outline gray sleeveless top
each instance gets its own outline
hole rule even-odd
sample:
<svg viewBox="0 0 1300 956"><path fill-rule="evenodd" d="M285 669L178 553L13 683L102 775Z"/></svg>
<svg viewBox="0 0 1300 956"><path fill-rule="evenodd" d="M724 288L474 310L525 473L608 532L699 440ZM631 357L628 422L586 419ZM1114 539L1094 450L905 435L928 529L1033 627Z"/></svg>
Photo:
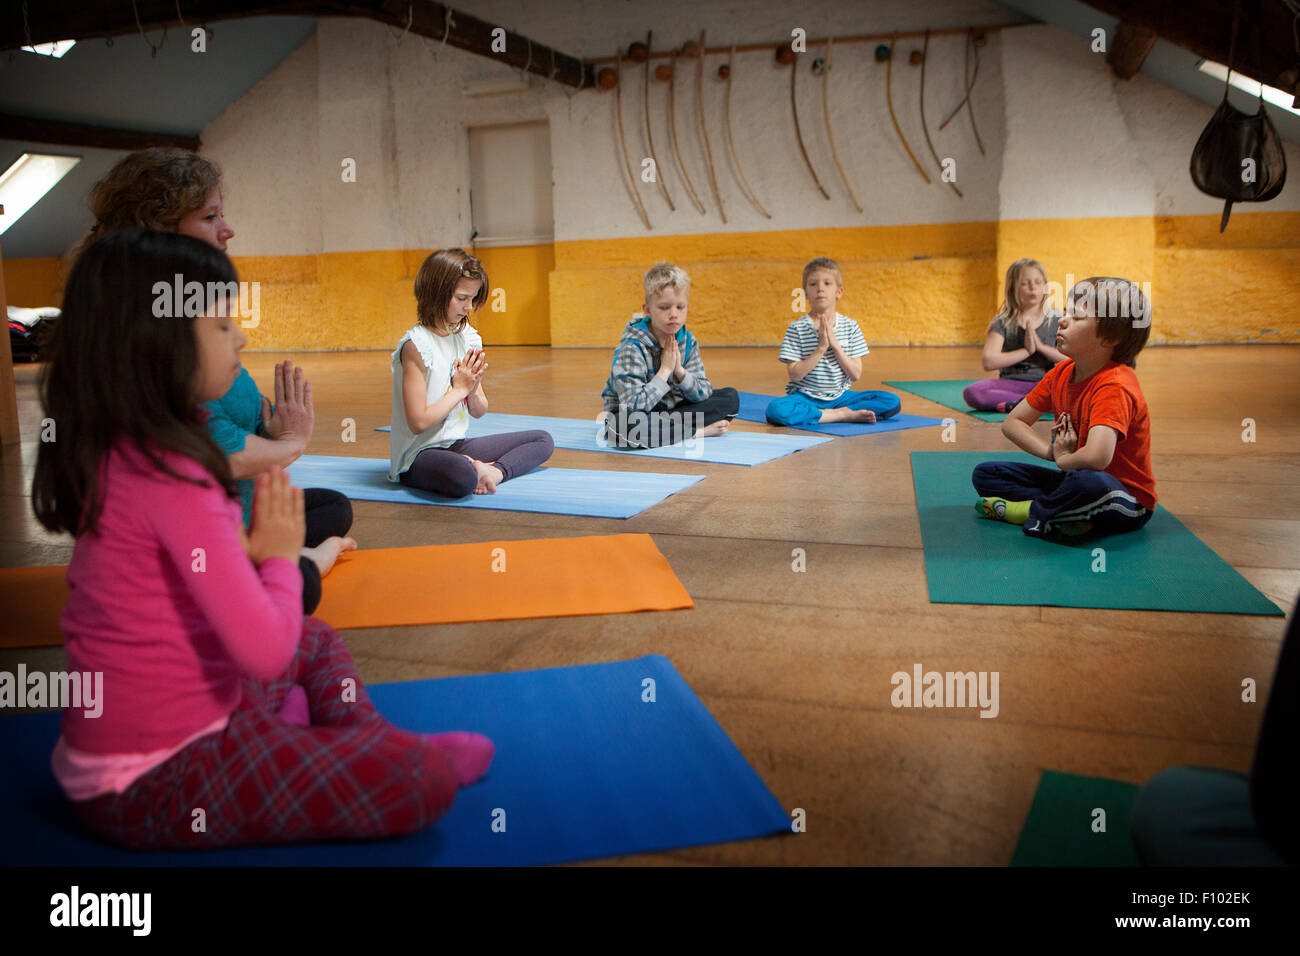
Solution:
<svg viewBox="0 0 1300 956"><path fill-rule="evenodd" d="M999 377L1021 381L1039 381L1052 366L1052 362L1041 353L1036 352L1023 361L1001 370ZM1025 332L1013 321L1003 319L994 326L994 330L999 331L1004 335L1003 353L1010 352L1025 348ZM1060 313L1047 309L1044 314L1044 318L1035 331L1040 342L1055 348L1056 338Z"/></svg>

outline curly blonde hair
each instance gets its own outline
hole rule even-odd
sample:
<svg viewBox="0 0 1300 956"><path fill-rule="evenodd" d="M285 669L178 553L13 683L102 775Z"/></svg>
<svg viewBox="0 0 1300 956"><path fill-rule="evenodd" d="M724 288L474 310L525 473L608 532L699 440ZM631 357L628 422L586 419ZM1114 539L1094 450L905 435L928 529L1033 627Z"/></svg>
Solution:
<svg viewBox="0 0 1300 956"><path fill-rule="evenodd" d="M106 177L93 187L88 201L96 222L70 255L73 260L90 244L111 233L136 228L175 232L181 219L201 207L212 190L220 187L221 173L215 164L186 149L174 147L151 147L128 154L112 168Z"/></svg>

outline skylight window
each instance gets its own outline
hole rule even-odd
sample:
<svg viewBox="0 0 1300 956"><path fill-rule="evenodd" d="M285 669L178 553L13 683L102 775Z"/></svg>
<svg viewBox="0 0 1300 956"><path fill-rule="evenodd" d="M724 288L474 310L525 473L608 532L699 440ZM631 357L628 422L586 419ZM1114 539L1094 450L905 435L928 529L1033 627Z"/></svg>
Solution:
<svg viewBox="0 0 1300 956"><path fill-rule="evenodd" d="M1263 85L1262 97L1267 102L1296 116L1300 116L1300 110L1292 107L1293 98L1291 94L1271 86ZM1228 81L1230 85L1253 96L1260 97L1261 83L1234 71ZM1227 78L1229 69L1223 64L1203 58L1198 64L1198 70L1221 81Z"/></svg>
<svg viewBox="0 0 1300 956"><path fill-rule="evenodd" d="M0 176L0 205L5 210L0 217L0 234L4 233L43 197L80 161L80 157L25 153Z"/></svg>
<svg viewBox="0 0 1300 956"><path fill-rule="evenodd" d="M25 51L56 58L60 58L75 45L76 40L63 40L29 46L22 46L21 49Z"/></svg>

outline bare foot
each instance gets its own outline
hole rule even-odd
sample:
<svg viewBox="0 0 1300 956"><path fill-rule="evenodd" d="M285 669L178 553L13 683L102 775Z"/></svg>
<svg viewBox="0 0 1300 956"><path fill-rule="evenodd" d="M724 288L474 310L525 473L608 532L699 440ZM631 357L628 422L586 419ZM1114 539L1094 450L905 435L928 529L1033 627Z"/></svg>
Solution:
<svg viewBox="0 0 1300 956"><path fill-rule="evenodd" d="M730 423L729 420L723 419L696 431L694 437L698 438L719 436L727 432Z"/></svg>
<svg viewBox="0 0 1300 956"><path fill-rule="evenodd" d="M474 494L491 494L495 493L497 485L505 479L500 469L491 464L475 461L475 467L478 474L478 484L474 490Z"/></svg>
<svg viewBox="0 0 1300 956"><path fill-rule="evenodd" d="M323 541L319 546L312 548L302 548L302 554L310 558L317 566L322 579L330 572L340 554L357 549L357 543L353 538L333 536Z"/></svg>
<svg viewBox="0 0 1300 956"><path fill-rule="evenodd" d="M876 414L870 410L857 410L842 408L840 409L826 409L821 416L818 422L824 424L837 422L876 423Z"/></svg>

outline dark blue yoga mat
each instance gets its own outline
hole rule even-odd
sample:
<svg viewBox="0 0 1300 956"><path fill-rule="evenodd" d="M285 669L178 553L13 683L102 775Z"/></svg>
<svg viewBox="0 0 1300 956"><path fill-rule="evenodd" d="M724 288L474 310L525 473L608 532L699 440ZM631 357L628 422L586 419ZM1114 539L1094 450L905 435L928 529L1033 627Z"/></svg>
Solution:
<svg viewBox="0 0 1300 956"><path fill-rule="evenodd" d="M539 468L497 486L495 494L471 495L456 499L419 491L388 480L389 460L328 456L302 456L287 470L294 485L306 488L326 488L336 490L351 499L398 503L616 518L629 518L705 478L701 475L689 475L551 468Z"/></svg>
<svg viewBox="0 0 1300 956"><path fill-rule="evenodd" d="M497 745L493 766L482 781L460 792L449 814L424 832L403 839L222 850L139 853L102 844L83 834L50 769L50 755L58 737L58 713L16 716L0 720L0 865L47 866L98 866L537 865L657 851L760 837L791 830L789 816L666 657L654 655L624 662L379 685L369 688L376 706L396 725L423 733L462 728L488 734ZM505 832L494 832L492 824L504 812ZM646 702L648 679L653 680L654 702Z"/></svg>
<svg viewBox="0 0 1300 956"><path fill-rule="evenodd" d="M830 441L831 439L748 432L734 430L720 436L690 439L673 445L650 449L619 449L601 441L603 430L594 417L589 420L489 413L470 422L468 438L536 429L544 430L551 434L556 448L595 452L606 452L623 456L754 466ZM375 431L390 431L392 426L380 426Z"/></svg>
<svg viewBox="0 0 1300 956"><path fill-rule="evenodd" d="M800 430L845 437L880 433L907 429L941 425L943 419L915 416L900 413L882 422L867 424L842 422L801 426L783 426ZM737 417L742 420L767 424L765 410L768 404L775 397L754 393L740 392L740 410Z"/></svg>

